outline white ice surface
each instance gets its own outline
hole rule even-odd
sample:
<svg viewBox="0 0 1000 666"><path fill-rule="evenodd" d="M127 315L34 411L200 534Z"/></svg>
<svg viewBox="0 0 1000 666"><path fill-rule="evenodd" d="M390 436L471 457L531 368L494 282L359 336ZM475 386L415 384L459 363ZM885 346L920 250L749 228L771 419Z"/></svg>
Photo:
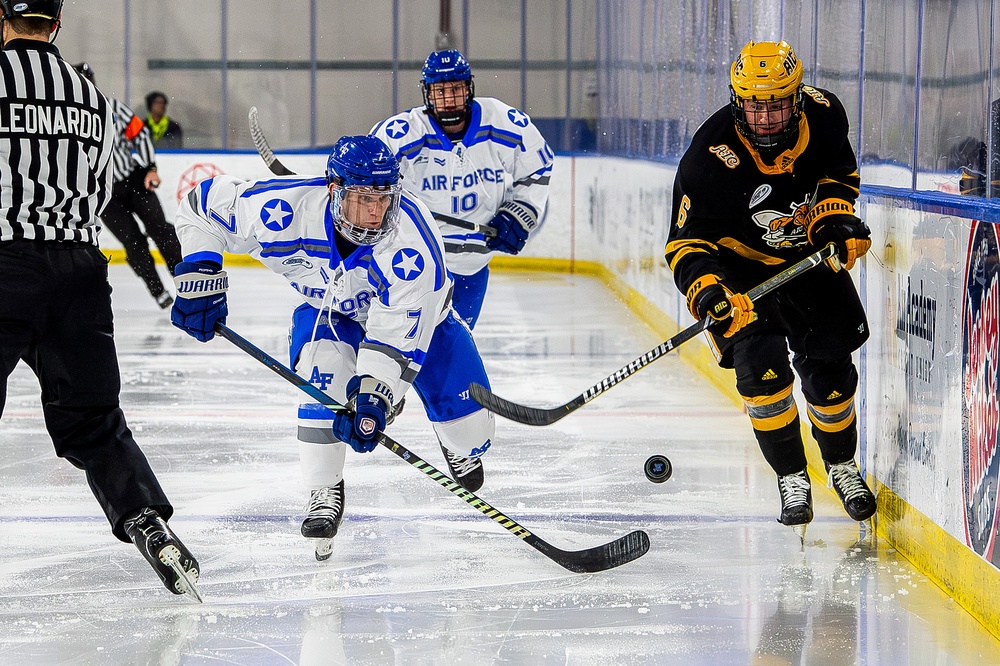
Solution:
<svg viewBox="0 0 1000 666"><path fill-rule="evenodd" d="M815 483L816 514L803 552L793 531L778 524L775 480L755 445L746 417L677 358L667 356L553 426L538 429L498 419L497 437L485 459L487 482L478 495L563 550L589 548L639 528L649 532L650 553L618 569L585 576L566 571L387 451L347 457L347 514L330 561L317 563L298 529L306 494L299 482L294 416L301 392L223 339L202 345L172 327L126 266L112 265L123 406L132 429L176 508L172 526L201 561L203 606L167 593L134 548L113 538L81 472L55 457L41 421L36 380L23 365L11 376L0 440L0 664L1000 664L1000 643L883 542L864 541L829 491ZM476 336L496 393L518 402L547 407L567 401L660 342L598 280L579 276L496 273ZM229 325L286 364L286 332L296 295L281 279L262 269L232 268ZM416 396L411 391L407 407L388 434L443 470L446 466ZM641 466L653 452L669 456L675 475L661 486L646 481Z"/></svg>

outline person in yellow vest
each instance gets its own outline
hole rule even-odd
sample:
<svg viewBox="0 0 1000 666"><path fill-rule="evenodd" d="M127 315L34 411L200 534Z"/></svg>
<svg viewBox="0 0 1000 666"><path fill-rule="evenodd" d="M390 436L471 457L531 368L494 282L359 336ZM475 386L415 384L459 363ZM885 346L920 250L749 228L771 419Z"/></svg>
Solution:
<svg viewBox="0 0 1000 666"><path fill-rule="evenodd" d="M183 148L183 134L181 126L166 114L168 99L164 93L154 90L146 95L145 100L148 112L146 123L150 129L154 146L158 149L176 149Z"/></svg>

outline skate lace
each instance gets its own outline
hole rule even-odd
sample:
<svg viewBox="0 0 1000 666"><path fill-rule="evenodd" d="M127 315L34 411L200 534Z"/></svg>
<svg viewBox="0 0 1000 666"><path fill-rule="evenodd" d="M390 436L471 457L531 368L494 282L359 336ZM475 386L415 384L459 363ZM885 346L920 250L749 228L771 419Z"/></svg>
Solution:
<svg viewBox="0 0 1000 666"><path fill-rule="evenodd" d="M342 505L341 495L338 491L338 486L327 486L311 492L308 509L308 513L323 511L339 512Z"/></svg>
<svg viewBox="0 0 1000 666"><path fill-rule="evenodd" d="M797 473L779 477L779 487L781 494L783 506L789 506L808 504L808 495L810 488L810 483L808 478L804 472Z"/></svg>
<svg viewBox="0 0 1000 666"><path fill-rule="evenodd" d="M865 486L862 480L859 472L853 463L842 463L838 464L831 464L828 471L828 488L835 488L841 492L846 499L853 499L867 496L869 492Z"/></svg>
<svg viewBox="0 0 1000 666"><path fill-rule="evenodd" d="M450 465L456 476L462 477L475 470L479 467L479 462L477 458L468 458L459 456L445 449L444 453Z"/></svg>

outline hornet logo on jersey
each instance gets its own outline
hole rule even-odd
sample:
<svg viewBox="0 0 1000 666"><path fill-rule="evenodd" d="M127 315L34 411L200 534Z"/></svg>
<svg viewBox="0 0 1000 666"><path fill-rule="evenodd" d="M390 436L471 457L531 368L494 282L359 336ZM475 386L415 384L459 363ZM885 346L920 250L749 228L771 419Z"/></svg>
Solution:
<svg viewBox="0 0 1000 666"><path fill-rule="evenodd" d="M753 214L752 218L756 224L767 231L762 237L770 247L776 248L795 247L803 245L807 242L806 225L806 220L809 209L808 201L799 204L791 203L791 213L768 210L761 211Z"/></svg>
<svg viewBox="0 0 1000 666"><path fill-rule="evenodd" d="M394 256L392 262L392 268L395 275L399 278L406 281L411 281L420 275L424 268L424 260L420 253L415 250L408 248L402 248Z"/></svg>
<svg viewBox="0 0 1000 666"><path fill-rule="evenodd" d="M263 206L260 213L260 217L265 227L276 232L284 230L291 224L293 216L292 208L289 203L281 199L272 199Z"/></svg>
<svg viewBox="0 0 1000 666"><path fill-rule="evenodd" d="M386 132L389 137L395 139L399 139L406 135L409 129L409 126L407 122L401 119L395 119L386 124Z"/></svg>
<svg viewBox="0 0 1000 666"><path fill-rule="evenodd" d="M522 127L526 127L529 121L528 116L522 112L516 109L510 109L507 114L511 122L517 126Z"/></svg>

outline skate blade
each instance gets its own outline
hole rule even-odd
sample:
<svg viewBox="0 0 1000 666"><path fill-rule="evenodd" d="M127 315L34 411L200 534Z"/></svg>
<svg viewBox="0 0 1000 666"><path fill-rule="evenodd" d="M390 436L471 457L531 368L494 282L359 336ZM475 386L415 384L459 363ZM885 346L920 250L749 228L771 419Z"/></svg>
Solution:
<svg viewBox="0 0 1000 666"><path fill-rule="evenodd" d="M198 573L195 569L191 575L180 565L180 553L174 546L168 546L161 551L159 557L161 561L170 566L177 577L175 588L183 594L189 595L199 603L204 603L195 583L198 578Z"/></svg>
<svg viewBox="0 0 1000 666"><path fill-rule="evenodd" d="M805 540L807 523L803 523L803 524L791 526L791 529L796 533L800 540L800 549L804 552L805 544Z"/></svg>
<svg viewBox="0 0 1000 666"><path fill-rule="evenodd" d="M315 557L317 561L326 561L331 557L335 540L332 537L327 539L318 539L315 548Z"/></svg>

